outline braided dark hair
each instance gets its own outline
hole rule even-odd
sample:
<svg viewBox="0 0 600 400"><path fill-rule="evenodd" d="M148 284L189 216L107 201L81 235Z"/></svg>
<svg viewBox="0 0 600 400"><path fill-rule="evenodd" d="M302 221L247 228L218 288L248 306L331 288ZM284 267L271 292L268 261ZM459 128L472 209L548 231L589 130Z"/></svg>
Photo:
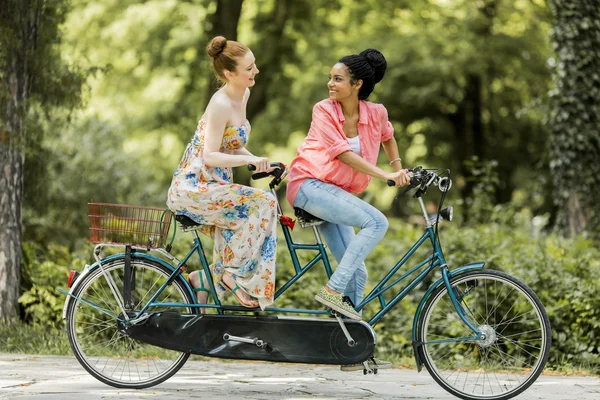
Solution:
<svg viewBox="0 0 600 400"><path fill-rule="evenodd" d="M359 91L358 98L361 100L366 100L373 90L376 83L380 82L383 78L387 67L387 63L385 58L381 52L375 49L367 49L356 55L343 56L338 62L343 64L348 68L350 75L352 84L359 80L364 81Z"/></svg>

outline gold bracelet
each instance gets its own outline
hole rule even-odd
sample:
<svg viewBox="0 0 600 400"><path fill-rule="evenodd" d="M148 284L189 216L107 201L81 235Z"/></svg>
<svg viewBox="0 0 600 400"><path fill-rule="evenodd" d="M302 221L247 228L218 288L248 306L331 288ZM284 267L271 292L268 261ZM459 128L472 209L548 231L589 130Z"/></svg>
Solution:
<svg viewBox="0 0 600 400"><path fill-rule="evenodd" d="M397 161L401 161L403 160L399 157L398 157L394 159L392 160L391 160L389 164L391 165L395 162Z"/></svg>

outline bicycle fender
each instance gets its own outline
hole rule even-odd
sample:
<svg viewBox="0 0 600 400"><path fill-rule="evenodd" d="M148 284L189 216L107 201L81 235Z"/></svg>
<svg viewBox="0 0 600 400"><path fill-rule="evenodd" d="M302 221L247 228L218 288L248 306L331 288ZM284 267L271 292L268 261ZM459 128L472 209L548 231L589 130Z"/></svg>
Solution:
<svg viewBox="0 0 600 400"><path fill-rule="evenodd" d="M83 280L84 277L91 272L99 267L98 261L91 265L87 265L72 285L65 300L64 307L63 305L62 319L66 319L66 313L69 305L76 297L72 294ZM172 265L162 259L146 253L132 253L133 258L150 260L159 263L172 271L176 270ZM125 253L118 253L105 258L101 260L103 264L117 259L125 257ZM194 293L187 280L180 277L179 275L178 280L179 278L194 299Z"/></svg>
<svg viewBox="0 0 600 400"><path fill-rule="evenodd" d="M425 303L433 291L443 284L443 278L441 278L430 286L426 293L423 296L419 304L414 316L412 334L413 338L413 342L417 342L417 325L420 315ZM484 269L485 262L480 261L463 265L453 270L448 272L448 277L449 279L456 275L460 274L466 271L480 269Z"/></svg>
<svg viewBox="0 0 600 400"><path fill-rule="evenodd" d="M422 298L415 313L412 332L412 343L417 369L419 373L422 369L423 363L419 355L418 348L422 344L418 342L417 333L417 325L423 308L425 303L435 289L436 289L443 284L443 278L441 278L433 284L429 288ZM448 272L448 278L450 279L454 276L470 270L483 269L485 262L475 262L460 266L460 267Z"/></svg>

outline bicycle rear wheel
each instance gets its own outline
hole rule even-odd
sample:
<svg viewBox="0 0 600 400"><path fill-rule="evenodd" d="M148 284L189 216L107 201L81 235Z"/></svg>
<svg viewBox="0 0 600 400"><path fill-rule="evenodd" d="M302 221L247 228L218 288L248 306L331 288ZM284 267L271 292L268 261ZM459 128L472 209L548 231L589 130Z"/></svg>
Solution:
<svg viewBox="0 0 600 400"><path fill-rule="evenodd" d="M451 279L451 285L460 304L468 318L485 334L485 338L477 340L459 339L475 335L460 318L452 303L446 286L442 285L434 291L424 306L418 325L419 340L422 344L418 349L421 359L434 379L450 393L464 399L487 399L502 400L512 398L527 389L539 376L548 360L551 341L551 330L548 317L541 302L532 290L517 279L499 271L483 270L461 274Z"/></svg>
<svg viewBox="0 0 600 400"><path fill-rule="evenodd" d="M117 319L123 317L120 309L101 270L98 268L88 274L75 290L73 294L84 301L72 301L67 310L67 332L71 347L77 359L90 374L102 382L118 388L145 388L159 384L175 374L187 361L189 354L160 348L132 339L125 334ZM171 274L171 270L151 260L131 258L131 268L133 280L132 294L133 314L147 303ZM170 284L155 301L188 304L195 302L179 279ZM106 273L111 276L122 297L125 259L121 258L103 264ZM152 307L148 311L157 312L167 310L192 313L192 308L182 307ZM97 308L85 303L85 301L93 303Z"/></svg>

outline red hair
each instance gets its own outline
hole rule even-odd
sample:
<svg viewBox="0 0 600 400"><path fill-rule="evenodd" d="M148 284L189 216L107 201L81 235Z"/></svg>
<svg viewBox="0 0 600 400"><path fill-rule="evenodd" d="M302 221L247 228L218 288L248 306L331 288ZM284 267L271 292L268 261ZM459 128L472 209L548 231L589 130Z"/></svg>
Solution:
<svg viewBox="0 0 600 400"><path fill-rule="evenodd" d="M226 82L226 78L224 72L226 70L234 72L238 64L237 60L245 55L249 50L249 48L236 41L228 40L222 36L216 36L211 41L207 47L207 53L212 59L212 66L216 76L221 81Z"/></svg>

